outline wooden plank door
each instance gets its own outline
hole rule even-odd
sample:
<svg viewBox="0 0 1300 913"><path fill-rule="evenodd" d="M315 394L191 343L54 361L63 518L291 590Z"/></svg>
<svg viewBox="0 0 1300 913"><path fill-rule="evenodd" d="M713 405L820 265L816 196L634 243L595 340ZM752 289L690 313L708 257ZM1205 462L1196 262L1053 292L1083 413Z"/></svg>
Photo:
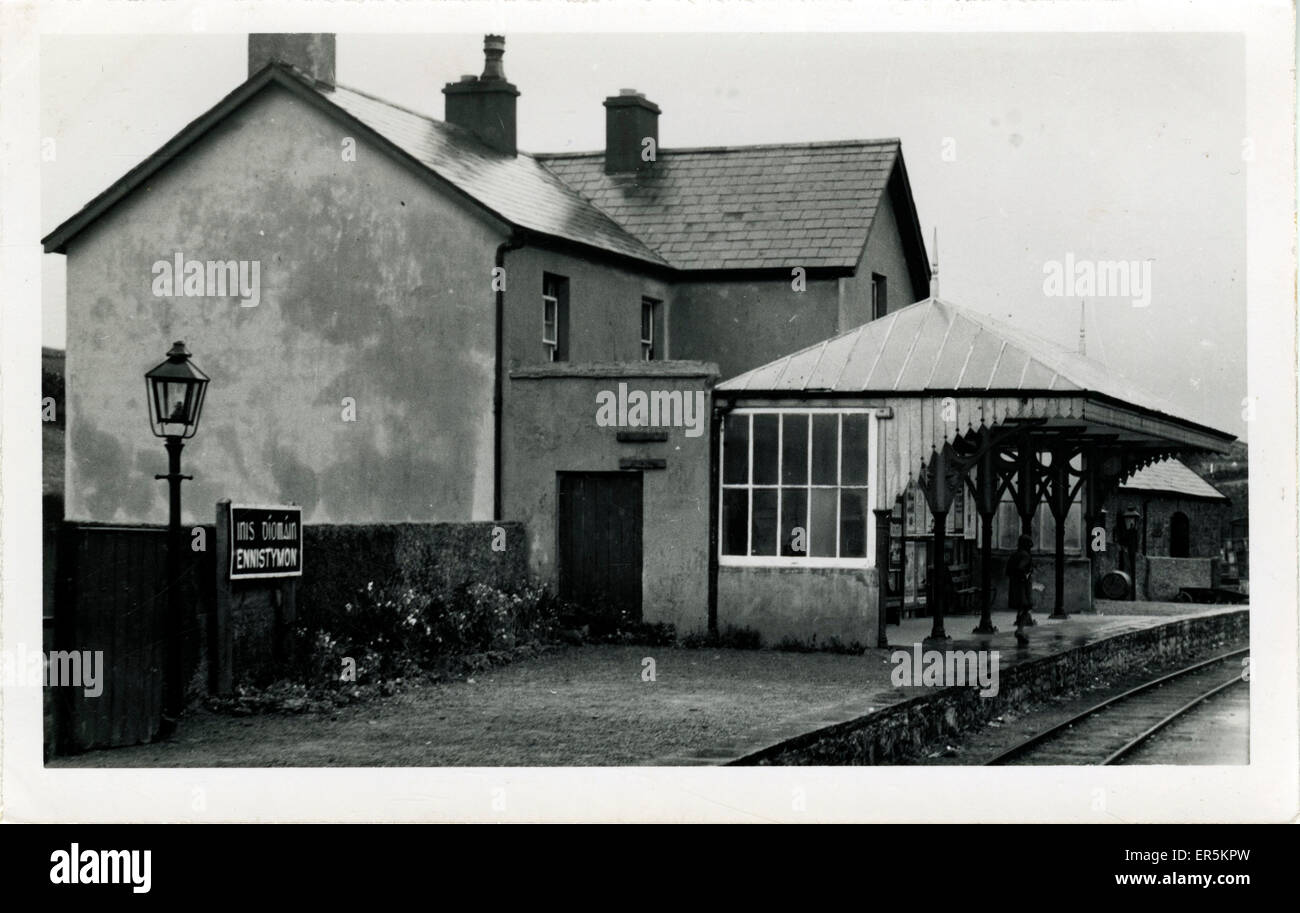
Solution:
<svg viewBox="0 0 1300 913"><path fill-rule="evenodd" d="M59 715L58 750L63 753L149 742L157 735L161 718L163 675L167 630L166 532L158 529L139 528L82 527L65 525L58 572L61 581L55 616L55 649L85 655L101 651L103 663L99 668L101 694L90 696L83 687L58 687L54 696Z"/></svg>
<svg viewBox="0 0 1300 913"><path fill-rule="evenodd" d="M559 587L561 597L604 615L622 611L639 622L642 611L642 475L638 472L586 473L557 473L558 497L558 549L560 564Z"/></svg>

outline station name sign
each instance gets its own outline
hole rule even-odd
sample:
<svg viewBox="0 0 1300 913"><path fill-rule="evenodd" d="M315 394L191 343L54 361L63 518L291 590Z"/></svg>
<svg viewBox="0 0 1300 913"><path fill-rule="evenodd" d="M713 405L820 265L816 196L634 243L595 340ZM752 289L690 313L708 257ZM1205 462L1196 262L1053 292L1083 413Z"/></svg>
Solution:
<svg viewBox="0 0 1300 913"><path fill-rule="evenodd" d="M302 575L302 535L301 508L297 506L253 506L232 504L229 509L229 531L230 535L229 576L230 580L294 577Z"/></svg>

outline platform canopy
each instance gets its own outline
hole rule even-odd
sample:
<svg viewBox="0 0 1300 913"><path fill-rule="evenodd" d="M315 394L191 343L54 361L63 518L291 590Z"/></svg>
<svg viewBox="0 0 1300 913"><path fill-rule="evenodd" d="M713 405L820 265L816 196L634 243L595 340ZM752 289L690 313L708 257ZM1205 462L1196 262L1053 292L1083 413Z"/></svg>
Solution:
<svg viewBox="0 0 1300 913"><path fill-rule="evenodd" d="M956 588L945 573L945 516L964 488L971 493L980 524L980 622L974 632L992 634L992 518L1007 499L1013 504L1023 536L1030 536L1039 506L1046 504L1055 520L1055 590L1052 618L1065 618L1065 525L1073 503L1081 503L1090 559L1106 547L1105 499L1136 472L1182 453L1225 452L1235 437L1191 419L1177 407L1119 377L1100 362L972 310L932 297L725 381L715 388L714 409L723 416L723 438L731 409L874 408L876 472L873 502L877 567L886 567L891 517L906 490L915 483L934 516L928 607L933 619L931 639L946 640L943 620ZM879 644L887 643L884 625L889 603L881 588ZM1124 572L1134 579L1136 558L1124 540ZM1031 613L1022 604L1017 626L1034 624ZM1121 537L1131 537L1131 518L1125 518Z"/></svg>
<svg viewBox="0 0 1300 913"><path fill-rule="evenodd" d="M1100 362L968 308L932 297L718 384L715 394L723 408L762 400L877 405L893 420L881 426L887 440L881 450L883 495L892 499L921 474L934 455L957 449L952 461L964 469L972 467L978 450L997 436L1005 447L1015 438L1023 446L1048 449L1066 438L1089 450L1095 468L1106 458L1108 482L1114 485L1144 466L1181 452L1224 452L1235 437L1190 419L1179 408L1121 378Z"/></svg>

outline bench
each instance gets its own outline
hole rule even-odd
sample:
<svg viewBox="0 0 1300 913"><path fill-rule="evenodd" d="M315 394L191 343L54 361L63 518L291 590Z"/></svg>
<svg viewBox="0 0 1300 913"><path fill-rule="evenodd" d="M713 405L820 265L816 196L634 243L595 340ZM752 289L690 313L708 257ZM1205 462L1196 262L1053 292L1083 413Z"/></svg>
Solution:
<svg viewBox="0 0 1300 913"><path fill-rule="evenodd" d="M970 614L978 613L981 609L980 596L980 587L971 579L969 565L956 565L949 568L949 574L952 584L952 597L950 604L956 609L963 613Z"/></svg>

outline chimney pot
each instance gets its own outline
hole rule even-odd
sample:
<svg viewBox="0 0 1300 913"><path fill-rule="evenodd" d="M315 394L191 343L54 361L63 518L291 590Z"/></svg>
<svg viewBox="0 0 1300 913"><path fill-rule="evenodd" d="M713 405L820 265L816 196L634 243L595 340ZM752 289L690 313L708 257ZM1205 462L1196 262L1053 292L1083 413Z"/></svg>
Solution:
<svg viewBox="0 0 1300 913"><path fill-rule="evenodd" d="M486 35L484 41L485 66L481 78L485 80L506 80L503 68L503 59L505 44L504 36Z"/></svg>
<svg viewBox="0 0 1300 913"><path fill-rule="evenodd" d="M485 67L482 76L464 75L458 82L446 84L442 90L445 97L445 121L471 131L487 145L498 151L512 156L517 154L516 137L516 98L520 94L515 86L506 80L503 69L504 41L503 36L489 35L484 38Z"/></svg>

